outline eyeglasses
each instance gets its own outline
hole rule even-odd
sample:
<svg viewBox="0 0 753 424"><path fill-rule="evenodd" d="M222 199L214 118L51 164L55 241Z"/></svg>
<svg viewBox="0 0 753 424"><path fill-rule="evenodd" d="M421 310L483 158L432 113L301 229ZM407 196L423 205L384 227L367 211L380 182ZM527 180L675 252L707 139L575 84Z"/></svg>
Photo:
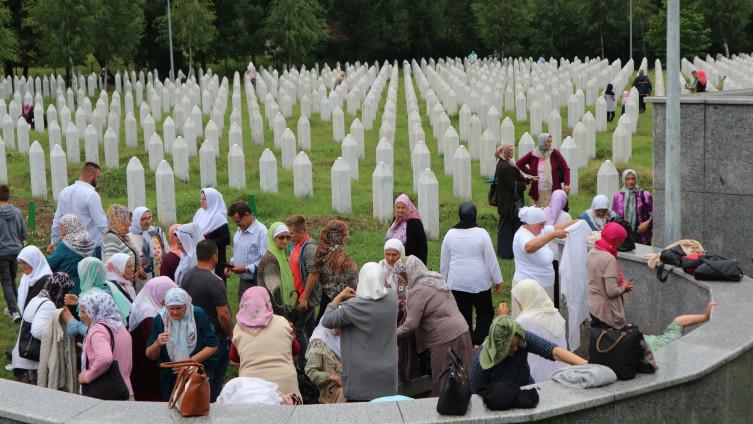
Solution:
<svg viewBox="0 0 753 424"><path fill-rule="evenodd" d="M289 240L291 240L291 236L289 235L283 235L276 237L277 238L284 241Z"/></svg>

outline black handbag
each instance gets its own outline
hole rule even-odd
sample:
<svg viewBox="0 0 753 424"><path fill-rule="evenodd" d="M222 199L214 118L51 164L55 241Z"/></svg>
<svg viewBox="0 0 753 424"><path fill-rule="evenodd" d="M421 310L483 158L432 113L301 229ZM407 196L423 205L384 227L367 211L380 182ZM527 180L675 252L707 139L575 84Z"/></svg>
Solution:
<svg viewBox="0 0 753 424"><path fill-rule="evenodd" d="M695 269L694 276L697 280L729 281L738 282L743 278L743 273L737 260L724 258L720 256L710 255L704 255L699 258L701 264Z"/></svg>
<svg viewBox="0 0 753 424"><path fill-rule="evenodd" d="M468 375L465 369L462 361L453 349L449 347L448 352L451 359L449 366L442 374L441 378L445 378L437 403L437 412L442 415L463 415L466 413L470 400L472 394Z"/></svg>
<svg viewBox="0 0 753 424"><path fill-rule="evenodd" d="M490 186L487 198L488 198L488 205L491 206L497 206L496 192L497 188L496 181L495 181L490 184Z"/></svg>
<svg viewBox="0 0 753 424"><path fill-rule="evenodd" d="M628 380L634 378L638 371L639 363L643 357L643 349L640 344L644 337L637 326L629 326L620 330L596 328L591 328L589 352L589 363L604 365L612 369L620 380Z"/></svg>
<svg viewBox="0 0 753 424"><path fill-rule="evenodd" d="M31 332L32 323L22 320L22 324L20 330L19 340L18 344L19 348L19 356L25 359L35 361L39 361L40 357L41 344L41 340L34 337ZM37 307L35 312L35 316L39 309L46 301L42 301Z"/></svg>
<svg viewBox="0 0 753 424"><path fill-rule="evenodd" d="M81 385L81 391L82 395L103 400L128 400L130 395L128 388L121 374L117 361L113 359L108 370L92 382ZM104 325L110 336L111 351L114 351L114 334L108 326ZM88 368L88 357L87 359L86 368Z"/></svg>
<svg viewBox="0 0 753 424"><path fill-rule="evenodd" d="M662 250L660 254L660 260L663 264L667 265L671 265L677 267L682 267L682 259L686 254L682 247L678 245L671 248Z"/></svg>

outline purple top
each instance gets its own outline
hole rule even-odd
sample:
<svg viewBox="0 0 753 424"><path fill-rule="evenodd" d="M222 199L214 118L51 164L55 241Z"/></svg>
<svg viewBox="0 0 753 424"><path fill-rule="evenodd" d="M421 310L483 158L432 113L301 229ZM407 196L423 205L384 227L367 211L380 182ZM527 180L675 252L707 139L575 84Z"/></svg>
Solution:
<svg viewBox="0 0 753 424"><path fill-rule="evenodd" d="M645 221L650 221L649 229L645 232L639 235L640 240L635 240L636 242L647 245L651 245L652 233L653 209L653 199L651 193L646 190L641 189L638 194L636 200L636 222L639 224ZM624 219L624 210L625 196L623 192L619 191L615 194L613 201L612 209L617 216Z"/></svg>

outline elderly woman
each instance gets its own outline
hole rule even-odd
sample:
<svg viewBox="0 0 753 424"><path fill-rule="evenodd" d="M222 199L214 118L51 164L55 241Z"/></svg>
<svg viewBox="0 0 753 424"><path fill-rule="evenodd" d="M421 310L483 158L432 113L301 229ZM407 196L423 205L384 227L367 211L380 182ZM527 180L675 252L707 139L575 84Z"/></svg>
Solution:
<svg viewBox="0 0 753 424"><path fill-rule="evenodd" d="M257 284L268 289L271 294L275 314L287 317L295 307L297 295L290 266L285 254L291 239L288 227L280 222L275 222L269 226L267 251L260 260L257 269Z"/></svg>
<svg viewBox="0 0 753 424"><path fill-rule="evenodd" d="M126 400L133 395L130 377L132 369L132 343L130 335L125 327L118 309L111 296L101 292L92 291L83 295L80 301L80 318L88 328L82 350L81 371L78 378L82 388L82 393L86 394L86 385L92 383L100 378L106 378L107 372L114 360L117 362L122 382L120 386L126 385L122 393L116 393L101 394L103 398L110 400Z"/></svg>
<svg viewBox="0 0 753 424"><path fill-rule="evenodd" d="M183 253L180 242L177 236L177 231L180 227L180 224L172 224L168 231L168 243L169 247L160 267L159 275L168 277L172 280L175 280L175 273L179 265Z"/></svg>
<svg viewBox="0 0 753 424"><path fill-rule="evenodd" d="M496 205L499 216L497 252L501 259L513 259L512 244L513 236L521 224L516 212L523 206L524 187L534 178L522 172L516 165L514 159L514 146L510 144L503 144L497 148L496 155L498 159L496 166L495 177L496 190L495 195Z"/></svg>
<svg viewBox="0 0 753 424"><path fill-rule="evenodd" d="M80 293L80 281L77 269L78 263L83 259L92 255L94 249L94 245L87 231L75 214L66 214L61 217L60 222L60 231L61 239L56 246L54 252L46 259L53 272L63 272L69 275L75 285L70 292L74 294Z"/></svg>
<svg viewBox="0 0 753 424"><path fill-rule="evenodd" d="M384 249L384 258L379 263L385 276L385 286L398 292L398 298L400 298L402 293L403 301L405 287L399 286L397 277L393 272L393 267L399 259L406 256L403 244L397 239L390 239L385 242Z"/></svg>
<svg viewBox="0 0 753 424"><path fill-rule="evenodd" d="M197 244L204 239L203 235L197 223L182 224L175 232L176 236L178 240L178 244L182 252L178 266L175 271L175 276L174 281L179 285L185 273L197 265L196 250Z"/></svg>
<svg viewBox="0 0 753 424"><path fill-rule="evenodd" d="M274 314L268 290L262 287L254 286L245 291L242 297L239 311L236 316L236 323L232 337L233 345L238 352L239 362L232 364L239 368L239 376L260 378L277 384L282 392L300 394L295 365L292 354L291 345L294 338L291 327L287 319L279 315Z"/></svg>
<svg viewBox="0 0 753 424"><path fill-rule="evenodd" d="M513 277L512 287L514 288L517 282L527 279L532 279L538 282L545 290L550 298L554 301L555 272L553 266L555 254L549 243L555 239L564 239L567 235L565 229L575 221L562 222L553 226L546 224L548 217L543 209L536 207L525 207L520 210L519 217L524 224L520 228L515 234L513 245L515 260L515 273ZM519 311L513 303L513 317L517 316Z"/></svg>
<svg viewBox="0 0 753 424"><path fill-rule="evenodd" d="M582 213L579 218L585 221L589 226L592 231L602 231L609 219L615 216L614 212L610 208L608 197L600 194L594 197L592 201L591 208Z"/></svg>
<svg viewBox="0 0 753 424"><path fill-rule="evenodd" d="M612 208L616 215L627 223L633 234L630 234L635 242L651 246L653 218L653 199L651 193L645 190L638 185L638 175L636 171L632 169L626 169L622 174L622 179L623 187L614 196Z"/></svg>
<svg viewBox="0 0 753 424"><path fill-rule="evenodd" d="M357 291L348 286L331 301L327 307L321 322L324 327L332 329L339 328L341 333L342 380L345 397L350 401L369 401L375 398L397 394L397 371L398 361L396 337L397 303L396 293L384 287L384 276L378 264L371 262L364 265L359 274Z"/></svg>
<svg viewBox="0 0 753 424"><path fill-rule="evenodd" d="M196 362L205 363L211 359L217 349L218 341L213 327L205 311L199 307L193 306L191 298L185 290L178 288L172 288L167 291L165 295L164 307L158 315L154 317L151 333L147 342L145 353L147 358L158 363L185 360L189 359ZM177 379L172 369L160 369L160 390L164 401L168 400ZM204 367L207 372L213 367ZM218 394L213 394L212 398L216 398Z"/></svg>
<svg viewBox="0 0 753 424"><path fill-rule="evenodd" d="M601 237L596 243L587 256L586 264L589 278L589 287L588 306L591 317L591 327L608 329L606 328L621 329L627 324L625 317L623 295L632 291L633 284L624 279L617 260L617 248L627 236L627 232L621 225L612 222L607 224L601 233Z"/></svg>
<svg viewBox="0 0 753 424"><path fill-rule="evenodd" d="M441 246L440 267L441 275L451 290L458 309L466 321L468 329L472 329L472 340L474 345L479 345L487 335L489 326L494 316L492 300L492 284L496 293L501 293L503 279L490 237L487 231L476 224L477 211L472 202L463 202L459 208L459 222L446 233ZM476 325L474 330L473 323L473 311L474 307L476 311Z"/></svg>
<svg viewBox="0 0 753 424"><path fill-rule="evenodd" d="M320 323L315 329L309 341L309 345L305 355L306 359L305 372L307 377L319 388L320 394L319 400L321 404L330 403L341 403L345 401L342 385L342 369L339 330L326 328Z"/></svg>
<svg viewBox="0 0 753 424"><path fill-rule="evenodd" d="M346 223L340 220L330 220L321 231L319 241L315 255L315 261L319 276L319 283L322 289L322 297L320 310L317 319L317 323L321 320L327 304L347 287L355 289L358 281L358 270L357 266L350 256L345 252L344 247L348 240L348 227Z"/></svg>
<svg viewBox="0 0 753 424"><path fill-rule="evenodd" d="M224 279L224 266L227 262L226 248L230 242L230 234L227 219L227 209L221 193L213 188L203 188L201 191L201 206L196 212L193 218L193 222L199 226L203 235L204 239L214 240L217 245L218 250L219 260L215 268L215 274Z"/></svg>
<svg viewBox="0 0 753 424"><path fill-rule="evenodd" d="M396 263L394 272L408 284L407 313L405 321L397 330L397 337L402 338L412 333L416 335L417 351L422 352L428 350L431 358L433 396L438 396L441 390L443 373L451 359L448 350L453 349L463 361L465 367L468 368L473 348L468 325L465 318L458 309L449 287L440 274L428 270L418 258L410 255Z"/></svg>
<svg viewBox="0 0 753 424"><path fill-rule="evenodd" d="M105 265L107 272L107 280L112 283L120 290L122 294L126 296L131 303L136 296L136 292L132 282L133 281L134 271L132 264L133 259L129 256L123 253L117 253L112 255Z"/></svg>
<svg viewBox="0 0 753 424"><path fill-rule="evenodd" d="M132 348L133 367L138 371L131 376L132 385L135 401L151 401L158 402L162 401L162 395L160 391L160 377L158 364L144 355L148 340L153 324L154 318L158 316L164 305L167 291L178 286L167 277L156 277L147 282L134 300L128 324L128 328L132 338Z"/></svg>
<svg viewBox="0 0 753 424"><path fill-rule="evenodd" d="M133 284L137 280L135 279L144 277L140 262L141 253L132 243L129 234L129 229L131 225L131 213L125 206L118 204L113 204L107 209L108 231L103 238L102 253L102 262L107 263L111 256L117 253L124 253L130 256L134 260L131 264L134 271Z"/></svg>
<svg viewBox="0 0 753 424"><path fill-rule="evenodd" d="M71 279L65 273L54 273L42 283L38 283L44 288L30 300L22 316L21 328L11 355L11 365L13 369L14 378L18 381L30 384L37 384L37 371L39 367L40 351L31 352L23 348L28 345L29 339L21 340L21 336L29 336L40 341L40 349L41 351L41 340L45 332L51 324L51 318L54 314L56 309L62 307L64 296L74 285ZM28 332L23 331L28 327Z"/></svg>
<svg viewBox="0 0 753 424"><path fill-rule="evenodd" d="M511 294L513 300L521 311L516 320L526 332L533 332L548 341L562 348L567 348L565 321L540 285L535 280L523 280L516 285ZM548 360L536 355L529 355L528 360L531 376L535 382L549 380L555 371L565 366L562 362Z"/></svg>
<svg viewBox="0 0 753 424"><path fill-rule="evenodd" d="M145 281L159 275L159 272L167 245L167 241L164 233L161 228L152 226L153 213L146 207L138 207L133 210L132 218L132 222L129 229L129 237L132 244L141 255L140 258L143 270L146 277L142 280L138 282L138 288L145 283Z"/></svg>
<svg viewBox="0 0 753 424"><path fill-rule="evenodd" d="M417 257L426 263L428 249L426 236L420 215L408 196L403 193L396 198L395 203L395 218L386 235L386 240L394 238L400 240L404 245L406 255L412 255Z"/></svg>
<svg viewBox="0 0 753 424"><path fill-rule="evenodd" d="M20 315L24 317L24 311L31 300L38 295L43 288L46 281L52 273L43 253L35 246L31 245L23 248L16 258L23 274L20 279L17 302Z"/></svg>
<svg viewBox="0 0 753 424"><path fill-rule="evenodd" d="M532 184L529 193L531 197L539 207L546 206L553 191L561 189L569 193L570 175L570 169L565 159L557 149L552 147L552 139L551 134L545 133L541 133L538 138L537 148L526 154L516 162L517 167L527 174L537 178L536 182Z"/></svg>

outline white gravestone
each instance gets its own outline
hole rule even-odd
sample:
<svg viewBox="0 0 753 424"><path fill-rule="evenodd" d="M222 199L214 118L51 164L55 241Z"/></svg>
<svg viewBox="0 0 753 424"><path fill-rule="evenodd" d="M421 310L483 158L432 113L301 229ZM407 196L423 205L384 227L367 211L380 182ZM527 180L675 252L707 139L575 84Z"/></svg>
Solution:
<svg viewBox="0 0 753 424"><path fill-rule="evenodd" d="M578 171L579 167L577 160L580 153L578 152L579 148L576 144L572 137L567 136L559 149L569 166L570 170L570 194L575 195L578 193L579 175Z"/></svg>
<svg viewBox="0 0 753 424"><path fill-rule="evenodd" d="M350 133L353 137L358 145L359 149L359 158L363 159L365 155L364 127L360 120L356 117L351 124L350 129Z"/></svg>
<svg viewBox="0 0 753 424"><path fill-rule="evenodd" d="M19 117L16 124L17 148L19 152L24 153L29 152L29 127L26 121L23 117Z"/></svg>
<svg viewBox="0 0 753 424"><path fill-rule="evenodd" d="M392 144L385 138L381 138L376 148L376 162L378 163L383 162L390 170L392 172L394 165L394 150Z"/></svg>
<svg viewBox="0 0 753 424"><path fill-rule="evenodd" d="M163 160L158 166L155 176L156 193L157 203L157 214L159 221L164 227L168 227L177 221L176 216L175 187L174 174L168 162Z"/></svg>
<svg viewBox="0 0 753 424"><path fill-rule="evenodd" d="M444 153L445 151L444 160L444 171L445 175L452 175L454 168L454 152L456 151L459 144L459 137L453 126L449 126L446 131L444 135Z"/></svg>
<svg viewBox="0 0 753 424"><path fill-rule="evenodd" d="M345 136L344 129L344 116L342 110L339 106L336 106L332 112L332 123L333 137L334 141L338 143L342 142Z"/></svg>
<svg viewBox="0 0 753 424"><path fill-rule="evenodd" d="M293 173L294 195L299 198L306 197L313 197L313 179L312 164L305 151L300 151L293 162Z"/></svg>
<svg viewBox="0 0 753 424"><path fill-rule="evenodd" d="M110 168L117 168L119 165L119 153L118 138L115 132L112 128L108 128L105 132L104 137L104 147L105 163L105 167Z"/></svg>
<svg viewBox="0 0 753 424"><path fill-rule="evenodd" d="M610 160L606 160L600 167L597 173L597 194L602 194L611 200L619 189L619 175L615 166Z"/></svg>
<svg viewBox="0 0 753 424"><path fill-rule="evenodd" d="M372 195L373 217L378 220L384 222L390 221L393 216L393 210L392 206L394 181L391 169L386 163L377 161L377 165L372 175Z"/></svg>
<svg viewBox="0 0 753 424"><path fill-rule="evenodd" d="M5 144L0 137L0 184L8 184L7 162Z"/></svg>
<svg viewBox="0 0 753 424"><path fill-rule="evenodd" d="M80 157L79 134L78 130L72 122L68 122L65 134L66 140L66 151L69 163L76 164L80 163Z"/></svg>
<svg viewBox="0 0 753 424"><path fill-rule="evenodd" d="M60 144L54 144L51 149L50 157L52 193L53 199L57 201L60 192L68 185L67 162L65 153Z"/></svg>
<svg viewBox="0 0 753 424"><path fill-rule="evenodd" d="M149 141L148 149L149 163L149 167L151 171L155 171L160 162L164 159L164 148L163 143L158 133L153 133Z"/></svg>
<svg viewBox="0 0 753 424"><path fill-rule="evenodd" d="M127 188L128 206L130 210L146 204L145 181L144 169L139 159L134 156L129 161L126 168Z"/></svg>
<svg viewBox="0 0 753 424"><path fill-rule="evenodd" d="M351 214L351 172L347 162L344 158L339 157L334 163L331 169L331 186L332 208L335 212Z"/></svg>
<svg viewBox="0 0 753 424"><path fill-rule="evenodd" d="M277 193L278 191L277 161L273 152L267 148L262 153L259 160L260 189L262 192Z"/></svg>
<svg viewBox="0 0 753 424"><path fill-rule="evenodd" d="M346 161L351 172L351 179L358 182L359 176L359 166L358 159L359 151L358 146L354 138L349 134L344 138L341 147L342 158Z"/></svg>
<svg viewBox="0 0 753 424"><path fill-rule="evenodd" d="M173 168L175 177L187 183L189 179L189 152L188 147L182 137L178 136L173 146Z"/></svg>
<svg viewBox="0 0 753 424"><path fill-rule="evenodd" d="M418 184L420 177L424 170L431 167L431 155L429 150L423 141L418 141L411 154L413 181L413 191L417 193Z"/></svg>
<svg viewBox="0 0 753 424"><path fill-rule="evenodd" d="M41 145L38 141L34 141L28 150L31 186L31 196L36 197L47 198L47 193L46 167L45 160L45 153Z"/></svg>
<svg viewBox="0 0 753 424"><path fill-rule="evenodd" d="M453 170L452 174L453 178L453 196L464 200L471 200L472 196L471 175L471 160L470 155L464 146L462 145L457 147L453 156Z"/></svg>
<svg viewBox="0 0 753 424"><path fill-rule="evenodd" d="M517 152L518 150L518 158L522 157L529 152L536 148L536 144L530 134L528 132L524 133L519 142Z"/></svg>
<svg viewBox="0 0 753 424"><path fill-rule="evenodd" d="M85 131L84 141L85 145L85 158L87 162L99 163L99 148L98 135L96 130L90 125L88 125Z"/></svg>
<svg viewBox="0 0 753 424"><path fill-rule="evenodd" d="M496 168L496 144L493 136L487 129L482 135L481 139L480 158L479 162L480 170L480 176L486 178L494 176Z"/></svg>
<svg viewBox="0 0 753 424"><path fill-rule="evenodd" d="M296 141L295 136L292 131L287 127L283 132L281 140L281 156L282 168L286 170L290 170L292 168L296 153Z"/></svg>
<svg viewBox="0 0 753 424"><path fill-rule="evenodd" d="M241 145L233 145L229 147L228 158L228 169L229 187L240 190L246 188L245 163L244 153Z"/></svg>
<svg viewBox="0 0 753 424"><path fill-rule="evenodd" d="M216 154L213 143L204 140L199 151L200 173L201 187L217 187L216 166Z"/></svg>
<svg viewBox="0 0 753 424"><path fill-rule="evenodd" d="M430 168L426 168L421 174L418 183L417 191L418 195L418 203L417 208L422 219L421 220L423 224L427 238L431 240L438 240L440 232L439 223L439 186L438 181Z"/></svg>

